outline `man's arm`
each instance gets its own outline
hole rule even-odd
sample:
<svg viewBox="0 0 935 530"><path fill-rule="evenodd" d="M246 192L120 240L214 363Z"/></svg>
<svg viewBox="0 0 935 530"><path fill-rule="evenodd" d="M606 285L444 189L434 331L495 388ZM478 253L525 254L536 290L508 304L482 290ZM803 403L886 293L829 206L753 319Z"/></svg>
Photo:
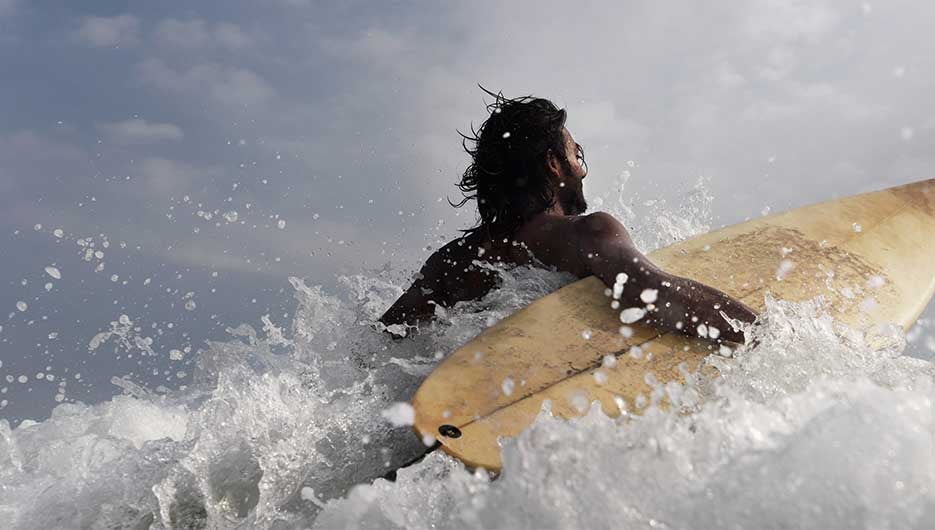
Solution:
<svg viewBox="0 0 935 530"><path fill-rule="evenodd" d="M695 281L670 274L655 266L633 244L624 226L609 213L599 212L580 218L577 222L579 258L589 271L618 293L622 309L631 308L646 309L646 314L638 321L666 330L714 339L720 339L743 344L744 338L742 332L734 331L722 316L722 312L730 318L749 323L755 321L756 315L748 306L718 290Z"/></svg>
<svg viewBox="0 0 935 530"><path fill-rule="evenodd" d="M379 321L386 326L397 324L413 325L434 316L436 303L444 305L444 300L439 299L445 294L440 287L440 273L439 269L441 257L436 253L431 256L416 276L414 282L404 294L380 317Z"/></svg>

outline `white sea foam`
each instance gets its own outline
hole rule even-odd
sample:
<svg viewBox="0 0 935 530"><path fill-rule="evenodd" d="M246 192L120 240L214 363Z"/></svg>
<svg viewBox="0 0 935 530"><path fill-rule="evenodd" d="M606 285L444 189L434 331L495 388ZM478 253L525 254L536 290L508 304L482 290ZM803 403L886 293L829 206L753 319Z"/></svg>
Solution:
<svg viewBox="0 0 935 530"><path fill-rule="evenodd" d="M372 322L400 292L399 286L366 276L343 277L340 297L291 277L299 305L291 329L285 330L265 315L261 332L246 324L228 330L233 340L213 343L199 355L193 386L161 396L122 378L113 379L127 394L97 405L63 404L56 408L51 419L38 423L26 421L14 429L0 419L0 515L13 528L57 527L62 520L77 527L226 528L238 525L263 528L311 525L323 501L342 496L356 483L369 482L421 455L433 441L416 437L411 430L411 407L397 403L408 400L426 372L441 358L424 352L450 351L484 329L489 318L498 319L569 282L571 276L527 268L504 274L504 289L445 314L406 341L396 341L364 324ZM119 350L153 352L130 316L121 315L89 343L93 350L112 340ZM411 370L417 363L427 369Z"/></svg>
<svg viewBox="0 0 935 530"><path fill-rule="evenodd" d="M354 488L345 500L331 501L316 522L318 528L406 527L411 528L566 528L931 527L935 522L935 467L930 458L935 450L932 379L935 369L926 361L898 356L898 349L873 350L866 345L861 334L837 326L814 305L771 302L763 325L756 331L759 347L739 352L733 359L709 358L725 375L715 382L700 379L687 385L661 384L641 414L609 419L595 404L583 418L569 422L553 419L547 409L518 439L505 441L503 474L496 480L470 472L450 458L438 453L399 473L397 483L381 480ZM655 404L663 395L680 407L664 411Z"/></svg>

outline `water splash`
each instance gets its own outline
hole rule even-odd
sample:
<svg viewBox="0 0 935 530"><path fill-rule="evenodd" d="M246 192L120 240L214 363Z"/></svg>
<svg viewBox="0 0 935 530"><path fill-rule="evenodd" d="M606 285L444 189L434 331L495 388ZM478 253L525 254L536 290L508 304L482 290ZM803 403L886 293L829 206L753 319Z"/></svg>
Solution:
<svg viewBox="0 0 935 530"><path fill-rule="evenodd" d="M711 228L713 196L709 190L709 178L699 177L694 186L680 197L679 204L671 205L664 199L642 199L639 193L628 188L632 173L629 169L623 171L615 181L615 196L609 205L600 197L597 202L608 207L605 209L619 219L627 227L636 246L645 252L649 252L670 245L698 234L708 232Z"/></svg>
<svg viewBox="0 0 935 530"><path fill-rule="evenodd" d="M677 406L665 410L650 402L641 414L609 419L596 403L584 417L570 422L554 419L546 408L534 425L515 440L505 440L502 475L492 483L485 474L472 474L447 456L434 454L419 465L400 472L396 483L381 481L356 487L344 500L330 502L315 524L317 528L405 527L410 528L563 528L858 527L930 527L935 521L935 466L930 458L935 450L932 394L935 367L926 361L898 356L898 348L872 348L860 333L839 326L821 313L819 302L798 304L770 301L762 324L752 331L760 343L756 348L738 351L733 358L709 357L724 375L713 383L698 376L684 385L670 383L656 388Z"/></svg>
<svg viewBox="0 0 935 530"><path fill-rule="evenodd" d="M190 387L162 393L152 392L123 377L112 380L126 394L96 405L66 404L55 409L51 419L39 423L26 421L15 429L0 420L0 513L12 528L110 526L149 528L225 528L237 526L272 528L313 520L324 502L344 495L354 484L368 482L423 454L427 446L404 425L396 427L380 413L409 398L425 374L410 367L418 364L430 371L444 355L494 322L571 280L571 276L525 267L511 272L499 269L505 288L478 302L461 304L404 342L374 330L372 323L400 292L402 287L367 275L344 277L338 295L290 277L299 306L289 330L264 315L260 331L246 324L227 329L233 340L213 342L198 355ZM113 340L123 349L139 349L149 345L131 319L123 315L91 341L92 349Z"/></svg>

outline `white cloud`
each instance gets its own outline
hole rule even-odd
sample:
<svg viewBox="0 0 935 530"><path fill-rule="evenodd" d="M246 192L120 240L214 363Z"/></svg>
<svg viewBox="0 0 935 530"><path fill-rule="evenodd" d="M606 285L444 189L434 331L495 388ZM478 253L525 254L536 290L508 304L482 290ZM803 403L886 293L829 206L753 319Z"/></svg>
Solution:
<svg viewBox="0 0 935 530"><path fill-rule="evenodd" d="M155 35L158 42L167 47L184 50L202 50L217 47L234 51L248 48L253 45L253 39L242 30L239 25L226 22L218 23L212 26L201 19L179 20L170 18L160 22L155 29Z"/></svg>
<svg viewBox="0 0 935 530"><path fill-rule="evenodd" d="M125 144L141 144L172 140L180 140L183 136L183 132L178 126L168 123L153 123L142 119L136 118L118 122L99 123L98 128L108 136L114 142Z"/></svg>
<svg viewBox="0 0 935 530"><path fill-rule="evenodd" d="M265 80L250 70L243 68L226 66L214 63L207 63L177 70L159 59L148 59L139 65L140 78L145 84L167 92L205 98L208 102L228 107L245 107L263 104L271 99L275 92L272 86Z"/></svg>
<svg viewBox="0 0 935 530"><path fill-rule="evenodd" d="M129 46L137 43L139 39L139 21L136 17L129 15L120 15L113 17L84 17L76 35L91 46L100 47Z"/></svg>

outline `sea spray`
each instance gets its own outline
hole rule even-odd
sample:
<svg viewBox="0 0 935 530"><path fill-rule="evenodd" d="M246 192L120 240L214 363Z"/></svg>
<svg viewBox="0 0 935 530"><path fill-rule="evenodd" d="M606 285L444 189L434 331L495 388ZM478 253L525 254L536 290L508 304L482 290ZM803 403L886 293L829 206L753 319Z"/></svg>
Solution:
<svg viewBox="0 0 935 530"><path fill-rule="evenodd" d="M62 404L47 421L25 422L15 429L0 422L0 512L12 528L113 526L147 528L286 528L311 524L324 502L342 497L356 484L370 482L425 453L427 445L406 426L397 427L380 415L395 403L408 400L424 375L406 368L418 362L430 370L443 356L424 352L449 352L484 329L491 318L498 320L574 279L570 275L524 267L510 271L499 269L505 287L480 301L460 304L404 341L395 340L372 324L403 286L363 275L342 278L337 295L298 278L290 278L299 307L290 327L263 316L261 330L245 323L228 329L229 341L213 341L195 355L192 384L180 390L153 392L123 377L113 380L126 394L96 405ZM96 348L109 341L124 349L139 346L132 318L122 317L92 341Z"/></svg>

